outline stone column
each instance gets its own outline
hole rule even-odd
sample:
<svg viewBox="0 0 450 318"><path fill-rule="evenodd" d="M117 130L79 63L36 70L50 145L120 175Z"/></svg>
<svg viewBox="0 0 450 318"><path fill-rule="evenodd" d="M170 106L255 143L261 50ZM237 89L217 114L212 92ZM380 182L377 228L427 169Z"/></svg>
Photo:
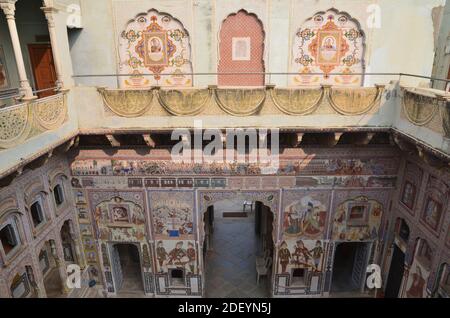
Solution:
<svg viewBox="0 0 450 318"><path fill-rule="evenodd" d="M27 77L20 43L15 20L15 4L17 0L0 0L0 7L3 11L6 17L10 35L15 56L16 63L20 82L20 93L24 95L23 100L28 100L37 98L33 95L32 90Z"/></svg>
<svg viewBox="0 0 450 318"><path fill-rule="evenodd" d="M55 84L58 90L63 90L64 85L63 83L61 69L61 60L59 52L59 48L57 42L57 37L55 23L55 15L58 10L54 7L52 3L48 1L44 1L44 6L40 8L42 9L44 13L48 23L48 27L51 44L54 64L57 79Z"/></svg>

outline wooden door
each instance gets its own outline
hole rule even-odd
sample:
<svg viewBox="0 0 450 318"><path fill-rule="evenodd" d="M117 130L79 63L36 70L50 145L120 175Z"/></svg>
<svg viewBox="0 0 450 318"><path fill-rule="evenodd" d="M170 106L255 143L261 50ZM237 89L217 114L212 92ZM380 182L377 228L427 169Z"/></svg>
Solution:
<svg viewBox="0 0 450 318"><path fill-rule="evenodd" d="M36 86L36 90L41 90L49 88L52 88L56 86L56 73L54 65L52 50L50 44L29 44L28 46L33 74ZM38 93L38 97L40 98L52 95L56 92L52 90L42 92Z"/></svg>

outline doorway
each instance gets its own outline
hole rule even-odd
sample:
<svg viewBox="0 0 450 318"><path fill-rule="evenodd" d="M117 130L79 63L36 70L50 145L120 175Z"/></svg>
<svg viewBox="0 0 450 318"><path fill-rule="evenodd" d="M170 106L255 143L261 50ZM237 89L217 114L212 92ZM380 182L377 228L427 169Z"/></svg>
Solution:
<svg viewBox="0 0 450 318"><path fill-rule="evenodd" d="M123 244L121 243L113 245L112 249L112 253L114 281L116 292L119 297L126 297L141 296L144 294L139 251L137 246L133 244Z"/></svg>
<svg viewBox="0 0 450 318"><path fill-rule="evenodd" d="M204 215L205 234L204 249L204 263L206 275L205 287L206 297L231 298L264 298L270 296L271 276L271 259L273 252L272 234L273 226L273 215L269 208L258 202L250 202L240 198L238 199L229 199L218 202L208 208ZM258 271L261 275L258 282ZM263 273L266 267L267 271Z"/></svg>
<svg viewBox="0 0 450 318"><path fill-rule="evenodd" d="M53 57L52 49L50 44L29 44L28 48L30 56L31 66L32 67L35 84L35 89L38 91L46 89L55 87L57 78L54 64ZM40 92L37 94L39 98L50 96L56 93L52 90L48 90L46 91Z"/></svg>
<svg viewBox="0 0 450 318"><path fill-rule="evenodd" d="M333 293L352 292L357 293L361 292L363 281L366 273L368 254L370 243L358 242L347 242L338 244L335 251L334 258L331 292Z"/></svg>
<svg viewBox="0 0 450 318"><path fill-rule="evenodd" d="M385 298L398 298L399 293L404 272L404 267L405 255L403 251L395 244L394 245L393 254L389 271L385 292Z"/></svg>

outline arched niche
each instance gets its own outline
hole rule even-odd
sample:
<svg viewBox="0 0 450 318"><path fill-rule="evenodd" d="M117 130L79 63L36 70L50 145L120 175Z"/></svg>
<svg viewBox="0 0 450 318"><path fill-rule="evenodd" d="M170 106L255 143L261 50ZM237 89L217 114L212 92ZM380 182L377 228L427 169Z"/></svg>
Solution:
<svg viewBox="0 0 450 318"><path fill-rule="evenodd" d="M189 34L180 21L168 14L153 9L145 13L140 14L128 22L122 31L119 36L119 74L132 76L121 76L119 82L121 88L144 88L157 85L160 86L192 86L193 82L192 75L191 51Z"/></svg>
<svg viewBox="0 0 450 318"><path fill-rule="evenodd" d="M359 22L348 14L334 9L330 9L325 12L318 12L312 17L306 20L299 29L295 32L292 48L292 54L291 71L299 74L291 77L291 85L306 85L312 86L322 84L359 86L363 84L363 76L355 74L365 72L364 52L365 54L365 36ZM334 73L341 73L345 75L331 75Z"/></svg>
<svg viewBox="0 0 450 318"><path fill-rule="evenodd" d="M265 73L264 58L264 44L265 34L262 22L257 16L244 10L241 10L236 13L230 14L222 23L219 34L219 38L218 53L219 57L218 64L218 85L225 86L264 86L264 74L240 75L236 73ZM233 73L235 74L219 74L221 73Z"/></svg>

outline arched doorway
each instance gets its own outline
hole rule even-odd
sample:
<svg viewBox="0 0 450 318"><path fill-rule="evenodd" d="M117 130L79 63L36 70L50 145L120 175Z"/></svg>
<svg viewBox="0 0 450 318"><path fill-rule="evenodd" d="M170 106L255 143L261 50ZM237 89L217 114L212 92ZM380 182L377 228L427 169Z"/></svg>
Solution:
<svg viewBox="0 0 450 318"><path fill-rule="evenodd" d="M405 263L405 255L406 247L408 243L410 232L409 227L404 219L398 218L396 222L395 229L395 234L393 247L392 254L391 264L389 269L389 273L387 278L387 282L385 290L385 298L397 298L399 295L401 285L404 273Z"/></svg>
<svg viewBox="0 0 450 318"><path fill-rule="evenodd" d="M75 246L75 242L73 237L72 234L70 220L66 220L63 224L60 231L60 236L63 249L64 259L64 261L68 264L73 264L78 263Z"/></svg>
<svg viewBox="0 0 450 318"><path fill-rule="evenodd" d="M125 298L140 296L144 295L144 288L142 279L142 275L140 255L138 246L131 243L119 243L112 245L112 265L114 281L115 286L118 297L127 297Z"/></svg>
<svg viewBox="0 0 450 318"><path fill-rule="evenodd" d="M63 282L61 275L59 271L59 263L57 254L56 249L56 244L54 240L50 240L45 243L40 252L38 256L39 263L40 269L44 278L44 285L47 297L50 298L57 298L62 297L64 293Z"/></svg>
<svg viewBox="0 0 450 318"><path fill-rule="evenodd" d="M270 297L274 245L272 233L273 229L274 216L270 209L259 201L251 201L242 196L237 197L221 200L209 206L203 215L204 233L203 251L205 275L205 284L206 297L236 298L261 297Z"/></svg>

